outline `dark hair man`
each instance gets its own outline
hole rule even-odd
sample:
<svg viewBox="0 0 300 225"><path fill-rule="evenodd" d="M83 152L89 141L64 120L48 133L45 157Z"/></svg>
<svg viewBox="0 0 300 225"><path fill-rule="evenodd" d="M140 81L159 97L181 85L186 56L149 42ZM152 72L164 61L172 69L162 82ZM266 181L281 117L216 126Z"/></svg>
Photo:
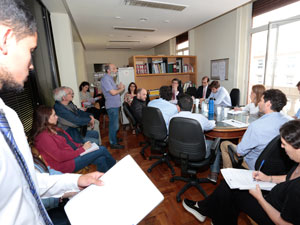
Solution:
<svg viewBox="0 0 300 225"><path fill-rule="evenodd" d="M202 85L198 87L196 94L196 98L200 98L200 102L201 102L207 98L208 98L211 92L211 89L209 87L209 77L205 76L202 79Z"/></svg>
<svg viewBox="0 0 300 225"><path fill-rule="evenodd" d="M209 120L204 116L200 114L191 112L193 107L193 100L191 96L187 94L180 94L178 97L178 101L179 113L171 117L170 122L172 118L179 117L189 118L198 121L203 131L205 131L212 130L215 126L215 121L213 120ZM218 175L220 168L219 163L220 165L220 155L221 155L220 151L218 151L214 162L211 166L211 173L208 178L209 179L213 182L216 183L217 181ZM206 140L206 154L205 158L208 158L210 154L210 148L213 141L209 140Z"/></svg>
<svg viewBox="0 0 300 225"><path fill-rule="evenodd" d="M137 96L135 96L131 104L131 110L134 116L138 122L139 123L143 122L142 121L142 110L147 104L146 100L147 98L147 90L143 88L141 88L137 90Z"/></svg>
<svg viewBox="0 0 300 225"><path fill-rule="evenodd" d="M32 155L26 137L24 133L24 129L15 111L7 107L0 97L0 163L1 167L0 180L0 218L1 224L11 225L16 224L52 224L51 220L48 215L40 199L39 195L46 197L60 197L66 192L77 192L82 188L86 187L93 183L99 185L103 184L99 179L103 173L96 172L84 175L74 174L54 175L49 178L49 174L35 173ZM36 47L37 41L37 32L35 20L23 1L17 0L0 0L1 9L0 12L0 91L7 90L13 91L22 89L29 72L33 67L31 60L31 54Z"/></svg>
<svg viewBox="0 0 300 225"><path fill-rule="evenodd" d="M211 93L208 99L213 98L215 99L215 102L213 102L217 105L225 106L226 107L232 107L231 100L230 96L228 92L225 88L220 86L220 82L218 81L212 81L209 87L211 89Z"/></svg>
<svg viewBox="0 0 300 225"><path fill-rule="evenodd" d="M271 89L264 92L260 102L258 103L259 107L259 111L264 114L264 115L250 124L243 137L241 142L236 146L236 151L239 156L244 156L244 161L242 165L247 168L254 170L254 166L256 161L258 157L266 146L275 136L279 135L279 128L286 122L291 119L280 113L280 112L287 102L287 99L284 93L279 90L275 89ZM224 168L232 167L231 161L228 154L228 145L235 145L228 141L224 141L221 145L221 149L223 161Z"/></svg>
<svg viewBox="0 0 300 225"><path fill-rule="evenodd" d="M169 121L170 117L177 113L178 113L178 111L176 105L169 102L171 100L172 96L172 90L170 86L162 86L160 89L160 98L158 99L153 100L149 102L148 106L158 108L162 112L167 128L168 128Z"/></svg>
<svg viewBox="0 0 300 225"><path fill-rule="evenodd" d="M121 104L121 100L120 95L124 90L125 88L124 83L123 85L121 81L119 85L116 85L113 78L115 77L118 71L117 67L113 64L109 64L104 67L106 68L105 69L106 73L101 80L101 85L103 93L105 97L105 106L108 114L109 120L109 137L110 147L113 149L123 149L124 147L125 146L119 144L118 142L117 133L119 129L119 112Z"/></svg>

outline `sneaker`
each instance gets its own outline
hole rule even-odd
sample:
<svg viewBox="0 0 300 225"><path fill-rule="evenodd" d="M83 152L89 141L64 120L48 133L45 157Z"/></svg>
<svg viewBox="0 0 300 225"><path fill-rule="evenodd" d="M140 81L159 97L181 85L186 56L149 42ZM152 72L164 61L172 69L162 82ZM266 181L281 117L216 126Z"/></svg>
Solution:
<svg viewBox="0 0 300 225"><path fill-rule="evenodd" d="M124 149L124 145L116 144L111 144L110 147L112 149Z"/></svg>
<svg viewBox="0 0 300 225"><path fill-rule="evenodd" d="M204 222L206 218L206 216L202 216L204 215L200 214L199 209L197 203L197 202L187 199L184 199L182 202L184 208L193 215L201 222Z"/></svg>
<svg viewBox="0 0 300 225"><path fill-rule="evenodd" d="M214 183L217 183L218 177L218 173L214 172L211 172L209 176L208 175L207 179Z"/></svg>

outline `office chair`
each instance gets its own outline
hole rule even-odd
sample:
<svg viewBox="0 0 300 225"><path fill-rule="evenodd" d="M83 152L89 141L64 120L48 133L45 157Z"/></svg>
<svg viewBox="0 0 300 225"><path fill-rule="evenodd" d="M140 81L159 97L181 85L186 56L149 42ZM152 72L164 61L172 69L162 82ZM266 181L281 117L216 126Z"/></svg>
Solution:
<svg viewBox="0 0 300 225"><path fill-rule="evenodd" d="M260 170L261 171L267 175L286 175L295 164L295 162L289 158L285 151L285 149L281 147L281 142L280 135L278 135L270 142L259 156L255 164L255 170L259 170L261 164L264 159L264 163L262 166Z"/></svg>
<svg viewBox="0 0 300 225"><path fill-rule="evenodd" d="M281 147L281 143L280 136L278 135L270 141L261 153L257 159L255 165L255 170L259 170L262 161L264 160L264 163L260 170L261 171L267 175L285 175L291 169L294 164L294 161L293 161L289 158L285 152L285 150ZM228 146L228 152L234 169L235 168L243 168L242 164L243 160L242 156L239 157L235 155L233 148L235 148L231 145Z"/></svg>
<svg viewBox="0 0 300 225"><path fill-rule="evenodd" d="M240 104L240 90L236 88L233 88L230 93L231 103L232 103L232 107L238 107Z"/></svg>
<svg viewBox="0 0 300 225"><path fill-rule="evenodd" d="M127 102L123 102L123 110L133 129L134 129L137 135L140 131L138 127L138 124L136 120L131 111L129 104Z"/></svg>
<svg viewBox="0 0 300 225"><path fill-rule="evenodd" d="M197 178L197 171L202 168L208 167L208 165L214 161L217 150L220 142L220 138L215 139L215 140L211 147L211 153L209 157L205 159L206 151L206 144L203 132L201 126L198 121L188 118L176 117L171 119L169 127L169 152L171 157L175 162L175 163L180 165L181 169L181 176L175 176L170 179L170 182L174 182L176 180L187 182L187 184L180 190L176 196L177 203L181 201L181 195L192 186L196 187L204 197L208 197L206 193L201 186L200 183L211 183L207 178Z"/></svg>
<svg viewBox="0 0 300 225"><path fill-rule="evenodd" d="M196 93L197 91L196 87L188 87L186 93L190 95L191 96L192 96L196 97Z"/></svg>
<svg viewBox="0 0 300 225"><path fill-rule="evenodd" d="M148 140L146 146L143 147L140 153L145 158L144 152L147 147L151 146L151 150L157 150L163 154L161 156L157 155L150 155L149 159L160 159L150 166L150 167L147 171L150 173L154 167L162 163L166 163L170 169L173 175L175 175L174 169L170 163L169 157L166 151L168 134L165 122L163 116L161 112L158 108L150 107L144 107L142 110L142 119L143 133Z"/></svg>

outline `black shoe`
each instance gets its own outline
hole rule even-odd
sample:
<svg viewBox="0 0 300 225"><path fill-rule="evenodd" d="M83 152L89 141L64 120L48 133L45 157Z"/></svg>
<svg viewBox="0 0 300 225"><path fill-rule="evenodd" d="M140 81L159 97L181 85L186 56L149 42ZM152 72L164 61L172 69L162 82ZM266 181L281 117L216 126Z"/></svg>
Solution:
<svg viewBox="0 0 300 225"><path fill-rule="evenodd" d="M184 199L182 202L184 208L193 215L201 222L204 222L206 218L206 216L202 215L199 211L199 209L197 203L197 202L187 199Z"/></svg>
<svg viewBox="0 0 300 225"><path fill-rule="evenodd" d="M121 138L117 138L117 142L122 142L124 140Z"/></svg>
<svg viewBox="0 0 300 225"><path fill-rule="evenodd" d="M116 144L111 144L110 147L112 149L124 149L124 145Z"/></svg>
<svg viewBox="0 0 300 225"><path fill-rule="evenodd" d="M208 179L212 182L216 184L218 179L218 173L214 172L211 172L209 176L206 178Z"/></svg>

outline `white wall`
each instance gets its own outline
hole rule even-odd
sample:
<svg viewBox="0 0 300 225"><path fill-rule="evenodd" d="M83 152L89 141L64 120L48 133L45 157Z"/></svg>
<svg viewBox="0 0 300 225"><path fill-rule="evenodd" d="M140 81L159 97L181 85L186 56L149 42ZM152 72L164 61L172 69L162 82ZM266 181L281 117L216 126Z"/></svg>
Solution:
<svg viewBox="0 0 300 225"><path fill-rule="evenodd" d="M77 78L79 85L82 81L86 81L88 80L86 67L85 52L85 51L81 43L82 42L74 42L75 61L76 64Z"/></svg>
<svg viewBox="0 0 300 225"><path fill-rule="evenodd" d="M170 55L170 42L169 40L161 44L154 47L154 54L157 55Z"/></svg>
<svg viewBox="0 0 300 225"><path fill-rule="evenodd" d="M192 41L190 48L191 53L195 53L197 57L197 63L198 73L197 77L198 85L200 85L201 78L206 75L210 77L210 64L211 60L229 58L228 79L229 80L221 81L221 85L225 87L230 92L231 89L236 87L240 89L242 94L241 99L241 103L244 104L246 96L247 85L245 85L247 82L247 73L248 57L247 59L249 44L249 27L247 27L251 18L251 4L248 4L200 26L194 29L189 32L189 37Z"/></svg>
<svg viewBox="0 0 300 225"><path fill-rule="evenodd" d="M74 92L74 103L79 106L80 105L77 76L76 66L74 54L74 48L72 34L71 23L69 18L67 14L59 13L51 13L51 19L55 49L56 53L59 72L60 81L62 86L67 86L72 88Z"/></svg>
<svg viewBox="0 0 300 225"><path fill-rule="evenodd" d="M129 64L129 60L128 60L131 56L138 55L153 55L154 53L154 49L152 48L153 49L143 51L131 50L105 50L91 51L87 51L85 52L86 58L86 63L87 69L88 79L91 83L93 81L94 65L96 63L113 63L118 67L123 67Z"/></svg>

